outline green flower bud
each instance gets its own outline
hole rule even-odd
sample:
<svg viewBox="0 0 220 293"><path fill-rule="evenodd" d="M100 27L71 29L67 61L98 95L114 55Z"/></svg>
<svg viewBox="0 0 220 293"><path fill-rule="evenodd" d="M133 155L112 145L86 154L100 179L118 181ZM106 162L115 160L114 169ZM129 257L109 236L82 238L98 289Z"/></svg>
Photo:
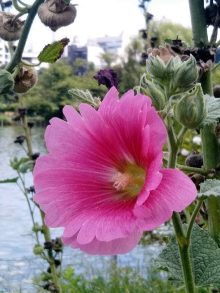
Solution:
<svg viewBox="0 0 220 293"><path fill-rule="evenodd" d="M197 84L193 89L189 91L179 100L175 106L174 110L174 114L175 118L179 123L188 128L191 129L197 128L202 122L205 118L207 114L206 100L204 95L200 84Z"/></svg>
<svg viewBox="0 0 220 293"><path fill-rule="evenodd" d="M181 64L180 64L175 72L174 78L173 80L173 84L175 88L186 90L192 87L195 82L197 81L198 77L198 71L197 67L196 60L191 54L190 57L187 61L181 62Z"/></svg>
<svg viewBox="0 0 220 293"><path fill-rule="evenodd" d="M158 56L154 57L150 57L147 61L147 70L150 75L152 79L156 80L159 84L163 85L172 85L174 76L177 69L181 64L181 60L178 56L174 57L171 57L167 63L166 63Z"/></svg>
<svg viewBox="0 0 220 293"><path fill-rule="evenodd" d="M154 83L148 80L146 80L142 88L144 90L144 94L148 95L152 100L152 102L154 106L157 110L163 110L165 106L166 101L165 96L159 86L154 84Z"/></svg>
<svg viewBox="0 0 220 293"><path fill-rule="evenodd" d="M35 223L32 229L32 231L37 233L38 232L42 232L43 229L42 226L37 223Z"/></svg>
<svg viewBox="0 0 220 293"><path fill-rule="evenodd" d="M163 80L166 70L166 66L162 59L158 56L154 57L150 57L148 58L146 63L147 67L147 70L151 77L155 79Z"/></svg>
<svg viewBox="0 0 220 293"><path fill-rule="evenodd" d="M44 251L43 247L40 245L36 244L34 247L33 252L35 255L39 255L43 253Z"/></svg>
<svg viewBox="0 0 220 293"><path fill-rule="evenodd" d="M4 69L0 69L0 94L5 94L11 91L12 89L13 91L14 84L14 80L12 76L9 72Z"/></svg>

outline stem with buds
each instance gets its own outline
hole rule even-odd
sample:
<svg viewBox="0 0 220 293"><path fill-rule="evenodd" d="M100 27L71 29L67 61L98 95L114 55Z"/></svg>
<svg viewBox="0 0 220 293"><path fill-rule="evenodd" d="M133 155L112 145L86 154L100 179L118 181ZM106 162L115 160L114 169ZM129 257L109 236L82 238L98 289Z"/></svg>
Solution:
<svg viewBox="0 0 220 293"><path fill-rule="evenodd" d="M6 71L7 70L12 73L15 67L21 62L22 56L27 39L32 25L34 19L37 13L39 6L45 1L43 0L36 0L29 10L27 18L25 22L21 37L20 38L18 45L14 54L10 62L6 67Z"/></svg>

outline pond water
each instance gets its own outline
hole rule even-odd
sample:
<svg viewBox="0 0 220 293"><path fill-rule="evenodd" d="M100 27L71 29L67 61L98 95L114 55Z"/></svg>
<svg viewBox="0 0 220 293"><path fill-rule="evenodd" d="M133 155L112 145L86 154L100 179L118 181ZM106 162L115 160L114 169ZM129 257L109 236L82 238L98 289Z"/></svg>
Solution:
<svg viewBox="0 0 220 293"><path fill-rule="evenodd" d="M31 230L32 225L26 202L23 195L15 184L0 184L0 292L17 292L28 293L37 292L36 288L33 284L33 278L38 276L41 271L45 268L45 263L33 254L34 238ZM18 127L2 127L0 130L0 180L8 178L15 177L16 173L10 168L9 164L11 158L24 156L24 152L21 147L13 142L16 136L23 134L22 129ZM77 250L65 247L64 252L64 267L71 264L75 269L76 273L85 273L87 277L106 272L111 262L111 258L107 257L89 256ZM152 258L156 256L160 250L160 246L156 244L145 246L137 246L132 252L118 257L118 265L123 266L129 265L146 275ZM41 128L33 128L32 133L34 151L44 153L45 149L43 139L43 134L44 130ZM60 229L53 229L52 233L54 237L61 234ZM26 179L28 184L32 185L32 175L28 174Z"/></svg>

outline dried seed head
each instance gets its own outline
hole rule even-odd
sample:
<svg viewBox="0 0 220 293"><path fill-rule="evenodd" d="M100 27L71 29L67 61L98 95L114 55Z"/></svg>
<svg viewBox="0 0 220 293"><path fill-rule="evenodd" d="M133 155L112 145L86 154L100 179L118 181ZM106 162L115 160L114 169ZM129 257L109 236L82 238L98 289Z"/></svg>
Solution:
<svg viewBox="0 0 220 293"><path fill-rule="evenodd" d="M15 19L15 15L9 13L1 12L0 15L0 38L1 38L6 41L15 41L19 39L20 38L23 27L24 22L19 19Z"/></svg>
<svg viewBox="0 0 220 293"><path fill-rule="evenodd" d="M38 10L38 15L43 24L44 24L49 27L52 31L56 31L57 29L61 27L66 26L74 22L76 15L77 12L75 6L70 4L68 5L63 2L65 1L59 0L49 0L42 4L41 4Z"/></svg>
<svg viewBox="0 0 220 293"><path fill-rule="evenodd" d="M18 74L16 75L15 80L14 91L18 93L24 93L31 89L36 83L38 79L36 70L34 68L26 66L23 66L20 70Z"/></svg>

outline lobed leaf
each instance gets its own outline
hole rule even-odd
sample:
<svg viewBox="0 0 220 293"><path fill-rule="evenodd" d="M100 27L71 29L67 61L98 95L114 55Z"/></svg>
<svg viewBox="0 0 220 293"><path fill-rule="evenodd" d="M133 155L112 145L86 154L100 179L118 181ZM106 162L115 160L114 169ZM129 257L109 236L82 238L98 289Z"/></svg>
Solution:
<svg viewBox="0 0 220 293"><path fill-rule="evenodd" d="M208 179L201 183L200 186L200 191L198 195L200 197L220 196L220 180L216 179Z"/></svg>
<svg viewBox="0 0 220 293"><path fill-rule="evenodd" d="M190 250L190 254L193 266L193 273L195 278L195 282L197 286L209 286L220 287L220 249L215 241L211 237L208 232L195 225L192 232ZM167 270L171 278L175 281L179 283L183 283L183 277L182 273L180 257L176 240L172 238L172 240L168 245L161 253L156 261L156 267Z"/></svg>

